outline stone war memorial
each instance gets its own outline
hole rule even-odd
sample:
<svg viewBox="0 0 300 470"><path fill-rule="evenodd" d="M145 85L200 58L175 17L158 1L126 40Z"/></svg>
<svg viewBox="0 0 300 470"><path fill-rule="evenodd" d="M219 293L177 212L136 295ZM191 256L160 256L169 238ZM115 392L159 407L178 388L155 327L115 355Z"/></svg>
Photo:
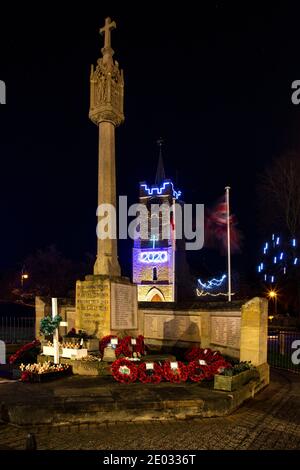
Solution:
<svg viewBox="0 0 300 470"><path fill-rule="evenodd" d="M76 327L96 336L100 339L104 336L111 334L111 330L137 330L137 294L136 287L127 279L122 277L118 259L117 240L109 238L97 240L97 257L94 268L94 274L86 276L85 281L78 281L76 287ZM102 50L102 57L98 59L96 69L92 65L90 80L90 107L89 116L92 122L97 126L99 135L99 162L98 185L98 207L104 204L110 204L116 208L116 183L115 130L124 120L123 104L124 100L124 86L123 71L119 69L119 65L113 58L114 52L111 46L111 32L117 25L107 17L104 27L100 31L104 36L104 46Z"/></svg>
<svg viewBox="0 0 300 470"><path fill-rule="evenodd" d="M228 286L228 301L196 301L181 287L190 282L185 254L184 241L176 238L176 220L171 219L168 238L163 237L162 218L150 216L150 205L162 202L169 208L176 204L182 209L181 193L165 175L162 158L162 140L159 141L159 162L154 186L140 182L140 203L147 216L147 237L141 233L133 242L132 280L122 275L118 257L118 238L107 226L107 237L98 229L105 226L106 216L110 207L117 208L116 171L119 156L115 150L115 129L124 122L124 77L112 49L112 32L116 27L116 22L107 17L100 32L104 39L102 55L91 69L89 118L97 128L99 144L98 157L97 254L93 272L76 282L76 299L36 298L36 339L24 350L17 352L11 364L19 364L21 383L8 385L3 401L3 413L11 423L20 425L39 424L81 423L138 420L159 420L175 418L224 416L234 411L243 403L269 384L269 368L267 361L268 302L265 298L256 297L244 300L231 300ZM22 403L23 392L22 383L26 381L35 403ZM37 363L27 362L23 359L27 350L38 350ZM155 218L157 231L152 235L152 222ZM12 385L18 400L13 399Z"/></svg>

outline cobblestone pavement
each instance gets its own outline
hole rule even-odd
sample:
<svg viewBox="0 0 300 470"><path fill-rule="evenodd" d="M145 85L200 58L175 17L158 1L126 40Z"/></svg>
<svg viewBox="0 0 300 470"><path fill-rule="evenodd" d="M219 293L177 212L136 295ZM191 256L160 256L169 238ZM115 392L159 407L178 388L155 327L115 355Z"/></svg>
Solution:
<svg viewBox="0 0 300 470"><path fill-rule="evenodd" d="M75 449L96 450L126 450L150 449L174 450L187 449L202 450L206 449L213 450L275 449L279 450L300 449L300 376L285 372L273 371L271 384L254 398L246 403L230 416L219 418L203 418L181 421L144 422L140 423L133 422L127 423L66 426L55 427L43 426L27 429L0 423L0 449L23 449L27 433L32 431L36 437L38 449L61 450Z"/></svg>

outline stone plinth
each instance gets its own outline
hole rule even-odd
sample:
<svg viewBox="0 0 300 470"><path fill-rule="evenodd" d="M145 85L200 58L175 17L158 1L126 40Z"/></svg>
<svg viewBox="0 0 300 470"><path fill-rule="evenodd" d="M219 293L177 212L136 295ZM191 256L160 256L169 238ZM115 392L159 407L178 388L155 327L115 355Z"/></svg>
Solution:
<svg viewBox="0 0 300 470"><path fill-rule="evenodd" d="M76 330L84 330L88 335L93 335L100 339L104 336L108 335L115 331L124 330L136 331L138 327L137 322L137 297L136 286L131 283L128 279L120 277L113 277L98 275L86 276L85 281L77 281L76 288Z"/></svg>
<svg viewBox="0 0 300 470"><path fill-rule="evenodd" d="M251 361L252 364L256 366L267 363L267 345L268 323L268 306L267 299L255 297L242 306L241 327L240 350L240 361Z"/></svg>

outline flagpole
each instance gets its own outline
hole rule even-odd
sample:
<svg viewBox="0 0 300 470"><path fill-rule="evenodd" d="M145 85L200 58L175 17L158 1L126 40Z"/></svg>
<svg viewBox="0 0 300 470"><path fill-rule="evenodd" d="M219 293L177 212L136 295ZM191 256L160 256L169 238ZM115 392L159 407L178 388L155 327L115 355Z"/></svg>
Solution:
<svg viewBox="0 0 300 470"><path fill-rule="evenodd" d="M230 213L229 194L230 188L231 187L227 186L225 187L226 193L226 200L227 218L226 216L227 222L227 247L228 267L228 301L231 302L231 294L232 296L231 289L231 251L230 230Z"/></svg>

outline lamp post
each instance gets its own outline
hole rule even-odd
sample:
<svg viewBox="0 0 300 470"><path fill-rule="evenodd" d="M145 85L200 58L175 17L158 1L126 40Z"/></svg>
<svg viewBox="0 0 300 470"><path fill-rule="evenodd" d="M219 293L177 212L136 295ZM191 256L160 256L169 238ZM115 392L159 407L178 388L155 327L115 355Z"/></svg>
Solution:
<svg viewBox="0 0 300 470"><path fill-rule="evenodd" d="M30 277L29 276L24 265L23 265L21 273L21 284L22 290L24 285L24 280L26 280Z"/></svg>
<svg viewBox="0 0 300 470"><path fill-rule="evenodd" d="M274 299L274 305L275 315L277 315L277 299L278 295L276 291L274 290L270 290L268 294L268 295L270 299Z"/></svg>

